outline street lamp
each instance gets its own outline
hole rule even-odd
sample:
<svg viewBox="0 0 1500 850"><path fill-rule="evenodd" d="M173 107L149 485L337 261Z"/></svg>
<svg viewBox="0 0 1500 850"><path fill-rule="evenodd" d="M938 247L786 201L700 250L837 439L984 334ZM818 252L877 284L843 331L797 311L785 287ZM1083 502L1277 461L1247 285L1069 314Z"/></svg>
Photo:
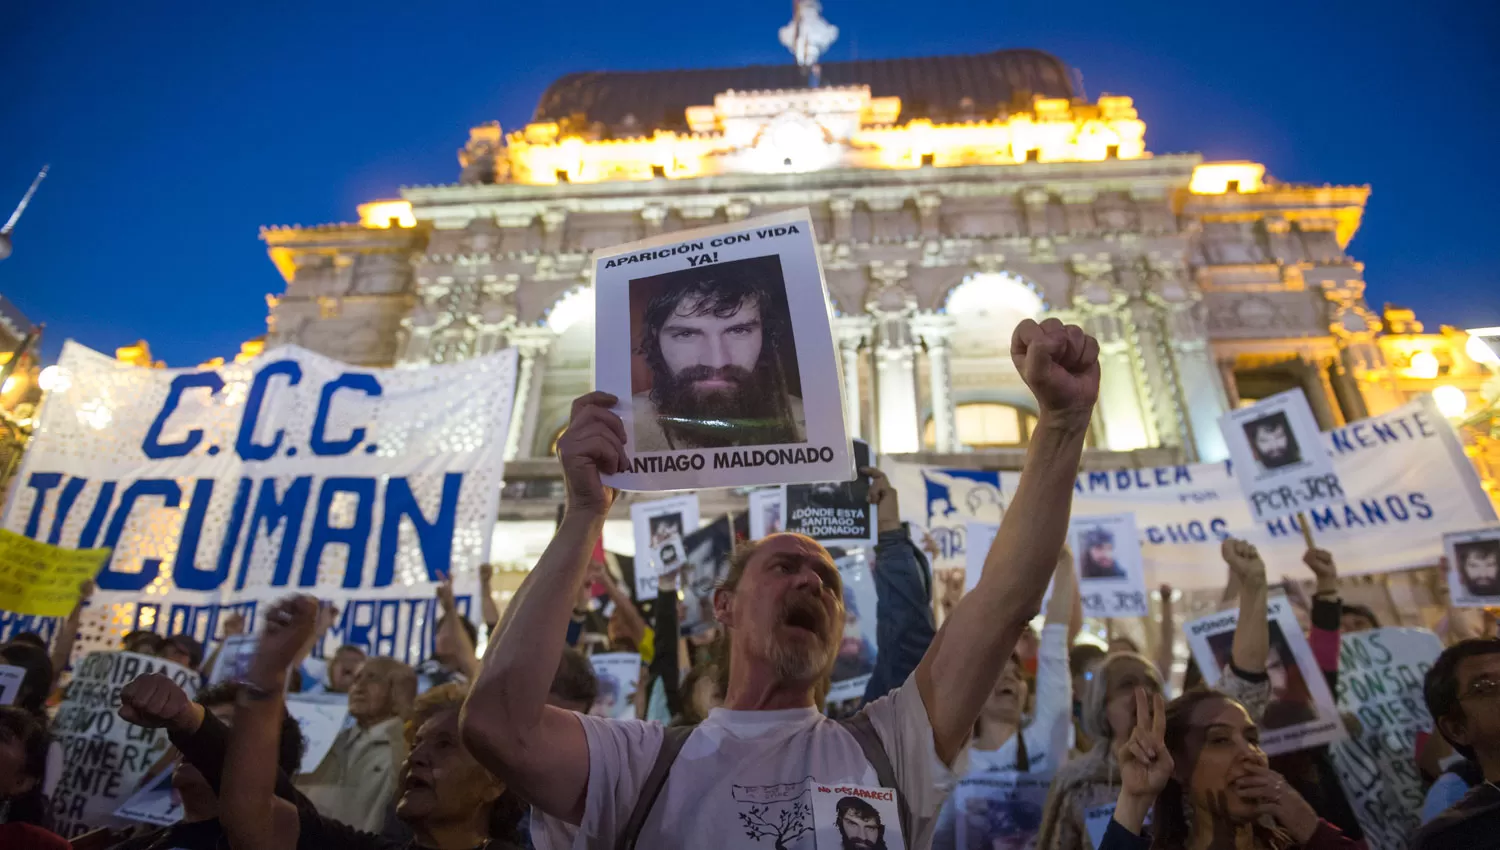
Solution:
<svg viewBox="0 0 1500 850"><path fill-rule="evenodd" d="M7 258L12 252L12 242L10 234L42 181L47 175L50 165L44 165L32 182L30 186L4 226L0 228L0 260Z"/></svg>

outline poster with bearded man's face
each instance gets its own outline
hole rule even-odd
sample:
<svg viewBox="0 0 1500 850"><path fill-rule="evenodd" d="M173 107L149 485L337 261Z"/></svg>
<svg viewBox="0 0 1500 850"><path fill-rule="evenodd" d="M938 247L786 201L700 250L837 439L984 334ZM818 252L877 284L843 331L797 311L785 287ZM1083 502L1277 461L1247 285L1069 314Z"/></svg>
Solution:
<svg viewBox="0 0 1500 850"><path fill-rule="evenodd" d="M1453 604L1462 607L1488 607L1500 605L1500 527L1445 535L1444 540L1448 563L1448 581Z"/></svg>
<svg viewBox="0 0 1500 850"><path fill-rule="evenodd" d="M832 341L828 302L809 219L796 212L672 235L672 243L660 239L598 253L595 258L596 314L595 385L620 399L615 409L625 426L625 473L606 477L606 483L629 490L672 489L849 480L853 475L843 416L842 383Z"/></svg>

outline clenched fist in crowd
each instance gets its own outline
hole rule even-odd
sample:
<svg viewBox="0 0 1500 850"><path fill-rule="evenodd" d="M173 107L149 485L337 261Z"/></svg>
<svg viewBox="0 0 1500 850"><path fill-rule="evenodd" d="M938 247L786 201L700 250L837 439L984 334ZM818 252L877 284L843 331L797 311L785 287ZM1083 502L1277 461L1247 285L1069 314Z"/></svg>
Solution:
<svg viewBox="0 0 1500 850"><path fill-rule="evenodd" d="M170 677L160 673L150 673L139 677L125 685L121 690L119 716L124 720L135 725L151 729L164 728L185 733L195 732L202 721L204 709L190 698Z"/></svg>
<svg viewBox="0 0 1500 850"><path fill-rule="evenodd" d="M1012 362L1037 399L1042 413L1062 417L1067 424L1086 425L1098 396L1100 383L1099 346L1096 340L1077 325L1066 325L1053 317L1038 323L1029 319L1021 322L1014 331L1011 347Z"/></svg>

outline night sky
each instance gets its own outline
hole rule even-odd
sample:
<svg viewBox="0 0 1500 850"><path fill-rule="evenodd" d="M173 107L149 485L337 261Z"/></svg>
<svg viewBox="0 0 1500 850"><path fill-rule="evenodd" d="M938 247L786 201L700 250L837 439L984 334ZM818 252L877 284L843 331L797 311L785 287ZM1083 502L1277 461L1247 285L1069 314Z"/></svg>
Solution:
<svg viewBox="0 0 1500 850"><path fill-rule="evenodd" d="M508 132L525 123L546 84L569 71L717 66L790 61L775 32L790 16L790 2L625 4L587 0L553 3L408 2L86 3L8 3L0 44L0 221L44 162L53 170L15 233L15 255L0 264L0 290L34 320L48 322L46 357L54 358L65 337L107 351L145 337L157 358L177 367L235 353L241 341L265 332L265 296L283 287L256 234L261 225L354 221L358 202L396 195L399 186L456 181L456 154L472 125L497 119ZM1500 137L1500 74L1494 54L1498 4L1447 0L1419 4L1357 0L1306 3L1102 2L1039 3L866 0L825 0L824 15L842 30L828 60L978 52L1015 47L1043 48L1081 70L1089 98L1108 93L1134 96L1153 153L1200 151L1209 159L1253 159L1281 181L1373 185L1368 211L1350 251L1366 265L1369 302L1413 305L1428 327L1500 325L1500 264L1496 260L1495 140Z"/></svg>

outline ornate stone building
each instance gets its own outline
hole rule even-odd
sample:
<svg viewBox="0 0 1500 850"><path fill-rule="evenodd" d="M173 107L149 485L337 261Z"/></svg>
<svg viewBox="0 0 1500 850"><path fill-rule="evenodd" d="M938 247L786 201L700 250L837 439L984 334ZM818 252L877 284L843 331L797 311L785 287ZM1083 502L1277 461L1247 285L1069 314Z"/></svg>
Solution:
<svg viewBox="0 0 1500 850"><path fill-rule="evenodd" d="M542 93L531 123L507 133L495 123L474 128L460 152L457 183L403 188L400 199L363 205L359 223L266 229L261 235L287 286L269 300L269 344L293 342L354 363L383 366L445 362L516 345L522 356L504 512L513 520L550 518L559 490L551 450L574 397L591 388L593 313L589 263L591 250L660 233L804 206L812 212L835 309L851 428L886 454L951 455L945 463L1016 466L1035 416L1031 399L1007 356L1011 330L1021 319L1055 316L1085 324L1101 340L1104 378L1089 464L1140 465L1225 457L1216 421L1225 408L1293 387L1304 388L1325 428L1405 401L1392 379L1381 319L1364 300L1363 266L1347 254L1370 189L1276 183L1255 163L1206 163L1198 153L1152 155L1131 97L1083 97L1064 62L1036 50L815 64L830 37L806 2L784 39L804 64L657 72L595 72L565 75Z"/></svg>

